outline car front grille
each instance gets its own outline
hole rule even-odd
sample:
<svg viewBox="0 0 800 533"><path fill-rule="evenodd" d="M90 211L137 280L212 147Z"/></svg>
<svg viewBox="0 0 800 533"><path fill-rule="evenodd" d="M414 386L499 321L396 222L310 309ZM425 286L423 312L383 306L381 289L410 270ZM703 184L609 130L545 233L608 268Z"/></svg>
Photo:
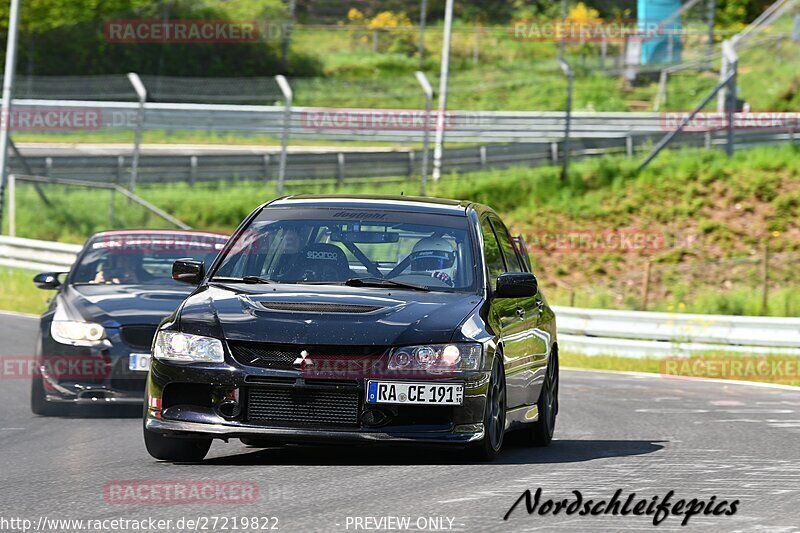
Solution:
<svg viewBox="0 0 800 533"><path fill-rule="evenodd" d="M354 385L345 387L250 387L247 402L247 418L250 423L287 427L357 427L359 418L359 389Z"/></svg>
<svg viewBox="0 0 800 533"><path fill-rule="evenodd" d="M329 346L261 343L245 341L229 341L229 345L233 358L242 365L255 367L275 369L294 369L293 363L302 356L300 352L307 351L311 360L344 360L350 358L360 358L377 357L383 354L387 348L380 346Z"/></svg>
<svg viewBox="0 0 800 533"><path fill-rule="evenodd" d="M124 343L134 348L143 350L149 352L158 326L144 325L133 325L131 326L122 326L120 330L121 337Z"/></svg>

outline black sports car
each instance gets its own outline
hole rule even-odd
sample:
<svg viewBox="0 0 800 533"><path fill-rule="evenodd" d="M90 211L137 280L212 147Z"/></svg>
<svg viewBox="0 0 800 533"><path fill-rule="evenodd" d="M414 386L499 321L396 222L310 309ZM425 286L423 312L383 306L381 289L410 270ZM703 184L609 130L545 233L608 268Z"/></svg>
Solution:
<svg viewBox="0 0 800 533"><path fill-rule="evenodd" d="M364 196L296 196L276 200L259 207L242 223L208 271L199 261L176 261L173 277L199 286L159 328L153 346L153 364L148 378L144 438L149 453L160 460L199 461L208 453L212 439L239 438L251 445L342 441L451 444L471 448L481 459L492 459L500 452L506 430L523 429L532 445L547 445L552 438L558 407L558 364L555 318L517 246L497 214L485 206L468 202L423 198Z"/></svg>
<svg viewBox="0 0 800 533"><path fill-rule="evenodd" d="M173 261L182 257L210 263L223 246L228 237L209 233L159 230L134 231L111 231L96 234L88 240L69 273L41 273L33 279L38 288L57 290L41 320L35 356L37 372L32 381L31 408L35 414L52 415L63 413L65 404L142 404L152 341L158 324L178 306L191 291L191 287L171 279Z"/></svg>

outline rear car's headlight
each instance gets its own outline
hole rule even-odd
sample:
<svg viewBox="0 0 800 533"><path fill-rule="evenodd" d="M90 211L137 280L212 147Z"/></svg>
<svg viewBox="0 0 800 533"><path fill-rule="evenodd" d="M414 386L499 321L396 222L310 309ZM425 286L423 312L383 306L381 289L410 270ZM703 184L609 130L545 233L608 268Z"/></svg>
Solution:
<svg viewBox="0 0 800 533"><path fill-rule="evenodd" d="M220 339L171 331L158 331L154 344L153 355L156 359L181 362L206 362L219 363L224 362L224 350Z"/></svg>
<svg viewBox="0 0 800 533"><path fill-rule="evenodd" d="M57 342L64 344L79 346L92 346L99 343L106 338L106 332L102 325L96 323L65 320L54 320L51 324L51 337Z"/></svg>
<svg viewBox="0 0 800 533"><path fill-rule="evenodd" d="M432 373L479 370L482 366L482 358L483 354L482 345L478 343L452 343L450 344L436 344L412 346L397 348L393 352L388 366L389 370L422 370Z"/></svg>

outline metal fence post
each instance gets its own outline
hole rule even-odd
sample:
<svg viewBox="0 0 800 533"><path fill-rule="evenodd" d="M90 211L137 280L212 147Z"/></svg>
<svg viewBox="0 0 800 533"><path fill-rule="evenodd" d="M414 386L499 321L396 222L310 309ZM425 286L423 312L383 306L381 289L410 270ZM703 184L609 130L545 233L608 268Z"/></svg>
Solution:
<svg viewBox="0 0 800 533"><path fill-rule="evenodd" d="M706 63L705 67L707 70L711 68L713 54L714 38L714 30L716 7L716 0L708 0L707 22L708 28L708 32L706 52Z"/></svg>
<svg viewBox="0 0 800 533"><path fill-rule="evenodd" d="M421 168L421 194L423 197L426 193L427 178L429 155L430 122L433 94L433 89L426 76L423 71L416 71L415 76L422 89L425 96L425 109L423 146Z"/></svg>
<svg viewBox="0 0 800 533"><path fill-rule="evenodd" d="M129 190L134 193L138 176L138 169L142 132L144 120L144 108L147 96L147 91L137 73L130 72L127 76L137 95L139 101L139 105L137 113L137 120L134 145L132 159Z"/></svg>
<svg viewBox="0 0 800 533"><path fill-rule="evenodd" d="M9 223L8 227L9 231L9 236L14 237L16 236L16 199L15 188L16 180L14 174L9 174L7 179L8 183L9 209Z"/></svg>
<svg viewBox="0 0 800 533"><path fill-rule="evenodd" d="M345 172L345 157L344 153L340 152L337 155L337 180L336 187L339 188L344 184Z"/></svg>
<svg viewBox="0 0 800 533"><path fill-rule="evenodd" d="M270 176L270 154L264 154L263 157L264 174L264 178L265 182L269 182Z"/></svg>
<svg viewBox="0 0 800 533"><path fill-rule="evenodd" d="M197 178L197 174L198 160L197 156L190 156L190 170L189 185L194 186Z"/></svg>
<svg viewBox="0 0 800 533"><path fill-rule="evenodd" d="M560 68L567 78L567 90L566 113L565 121L564 144L562 163L562 174L561 176L562 182L566 183L568 178L568 171L570 144L571 111L572 103L573 81L573 72L568 63L564 60L560 58L559 62Z"/></svg>
<svg viewBox="0 0 800 533"><path fill-rule="evenodd" d="M634 152L633 139L632 135L631 134L627 134L625 138L626 152L627 157L632 157Z"/></svg>
<svg viewBox="0 0 800 533"><path fill-rule="evenodd" d="M2 228L2 216L4 204L4 193L5 179L8 161L8 148L11 120L10 114L12 103L14 78L16 63L19 14L19 0L11 0L10 5L5 64L2 93L2 107L0 113L0 232Z"/></svg>
<svg viewBox="0 0 800 533"><path fill-rule="evenodd" d="M762 282L761 315L768 316L768 302L769 280L769 239L767 236L764 241L762 264Z"/></svg>
<svg viewBox="0 0 800 533"><path fill-rule="evenodd" d="M108 213L109 223L109 228L113 228L114 222L115 198L115 189L111 188L110 191L110 196Z"/></svg>
<svg viewBox="0 0 800 533"><path fill-rule="evenodd" d="M434 152L434 156L432 177L435 182L440 179L442 172L443 148L444 143L445 115L447 103L447 92L449 73L449 66L452 30L453 8L454 0L446 0L443 39L443 44L441 60L440 79L440 85L438 99L438 110Z"/></svg>
<svg viewBox="0 0 800 533"><path fill-rule="evenodd" d="M122 183L122 169L125 168L125 156L119 155L117 157L117 184Z"/></svg>
<svg viewBox="0 0 800 533"><path fill-rule="evenodd" d="M642 296L641 311L647 311L650 290L651 274L652 261L648 259L645 267L644 278L642 289Z"/></svg>
<svg viewBox="0 0 800 533"><path fill-rule="evenodd" d="M420 27L419 36L418 51L419 61L418 65L420 70L422 69L424 64L425 42L425 38L424 38L426 22L427 6L427 0L421 0L420 17Z"/></svg>
<svg viewBox="0 0 800 533"><path fill-rule="evenodd" d="M293 92L285 76L281 75L276 75L275 79L283 95L285 104L283 130L282 131L282 144L279 162L277 190L278 197L282 195L284 189L289 136L291 124L291 112L293 97Z"/></svg>
<svg viewBox="0 0 800 533"><path fill-rule="evenodd" d="M657 93L654 102L653 107L653 111L659 111L662 104L666 104L667 93L668 71L667 69L661 69L659 77L659 83Z"/></svg>
<svg viewBox="0 0 800 533"><path fill-rule="evenodd" d="M727 132L726 151L729 158L733 155L735 138L734 130L735 126L735 117L737 102L737 79L738 57L735 48L735 43L731 40L727 40L723 42L723 55L726 57L730 71L730 76L727 86Z"/></svg>

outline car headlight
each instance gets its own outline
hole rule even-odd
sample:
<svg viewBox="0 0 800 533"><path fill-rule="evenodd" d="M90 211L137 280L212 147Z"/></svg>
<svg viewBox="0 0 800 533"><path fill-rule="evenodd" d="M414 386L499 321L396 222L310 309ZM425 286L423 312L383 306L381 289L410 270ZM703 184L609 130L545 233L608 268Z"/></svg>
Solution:
<svg viewBox="0 0 800 533"><path fill-rule="evenodd" d="M482 358L483 354L482 345L477 343L453 343L449 344L436 344L402 347L394 350L388 366L389 370L421 370L432 373L479 370L482 366Z"/></svg>
<svg viewBox="0 0 800 533"><path fill-rule="evenodd" d="M92 346L97 344L106 338L106 332L102 325L96 323L65 320L54 320L51 324L51 337L57 342L64 344L79 346Z"/></svg>
<svg viewBox="0 0 800 533"><path fill-rule="evenodd" d="M206 362L219 363L224 362L224 352L222 343L219 339L208 337L172 331L159 331L154 342L153 355L156 359L183 362Z"/></svg>

